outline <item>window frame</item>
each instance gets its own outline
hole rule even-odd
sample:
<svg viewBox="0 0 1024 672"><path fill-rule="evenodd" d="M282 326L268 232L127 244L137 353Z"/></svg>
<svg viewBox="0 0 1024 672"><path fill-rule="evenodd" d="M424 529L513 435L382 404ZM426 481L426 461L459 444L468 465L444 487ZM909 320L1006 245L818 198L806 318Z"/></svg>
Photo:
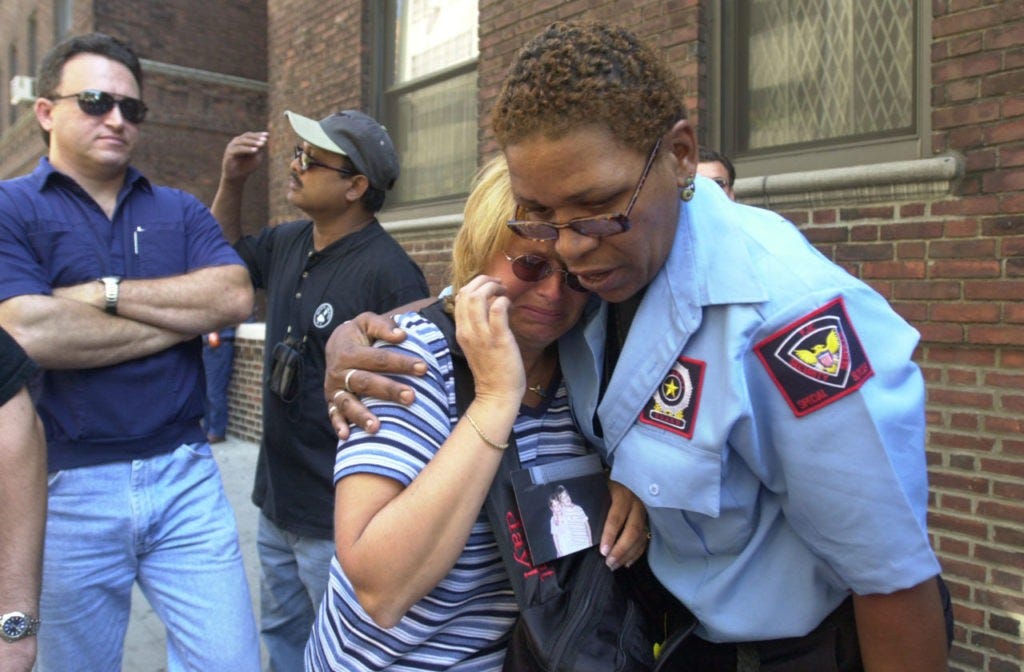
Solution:
<svg viewBox="0 0 1024 672"><path fill-rule="evenodd" d="M17 44L13 42L8 46L8 71L7 75L8 89L7 103L8 111L7 128L13 127L17 121L19 114L18 105L13 102L10 90L14 77L18 75L20 66L19 57L19 52Z"/></svg>
<svg viewBox="0 0 1024 672"><path fill-rule="evenodd" d="M36 11L32 11L28 18L26 26L27 54L27 74L35 78L38 65L38 21Z"/></svg>
<svg viewBox="0 0 1024 672"><path fill-rule="evenodd" d="M736 82L741 74L736 62L736 49L726 49L722 46L736 43L737 28L736 13L725 10L720 2L711 3L708 57L708 122L705 143L731 157L740 177L754 177L782 173L810 171L924 158L931 157L930 56L930 7L926 0L913 0L914 38L913 130L869 137L809 142L779 150L766 149L742 153L736 151L735 134L730 135L725 129L734 128L733 104L739 94Z"/></svg>
<svg viewBox="0 0 1024 672"><path fill-rule="evenodd" d="M478 72L480 59L479 48L475 57L431 73L398 83L391 82L395 68L396 38L395 23L389 19L395 0L387 0L375 4L375 26L372 50L374 55L372 72L374 108L380 113L378 117L387 128L398 128L397 111L399 107L395 102L402 96L471 73ZM414 200L397 201L389 194L381 221L401 221L414 212L417 219L434 220L439 216L446 221L452 213L460 213L470 186L468 182L461 191ZM479 162L479 84L477 83L474 98L477 104L477 142L473 144L472 157L476 166ZM400 154L405 150L397 145L397 138L396 147Z"/></svg>
<svg viewBox="0 0 1024 672"><path fill-rule="evenodd" d="M74 20L74 7L73 0L54 0L53 7L53 19L54 41L55 44L60 42L72 32Z"/></svg>

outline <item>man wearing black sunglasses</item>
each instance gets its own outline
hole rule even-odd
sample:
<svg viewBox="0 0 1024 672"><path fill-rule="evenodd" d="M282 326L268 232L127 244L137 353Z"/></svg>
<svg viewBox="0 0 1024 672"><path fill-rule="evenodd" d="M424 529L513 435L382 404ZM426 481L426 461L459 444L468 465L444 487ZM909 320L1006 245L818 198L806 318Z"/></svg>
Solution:
<svg viewBox="0 0 1024 672"><path fill-rule="evenodd" d="M234 515L226 501L217 468L200 422L205 407L199 335L245 320L251 311L253 293L241 260L223 239L210 212L190 194L153 185L130 164L147 108L141 99L142 74L139 60L125 43L96 32L67 39L48 53L41 66L34 110L49 151L32 174L0 184L0 323L44 370L36 402L48 441L49 495L37 664L42 672L120 669L133 583L138 583L167 627L170 669L227 670L258 670L259 646Z"/></svg>
<svg viewBox="0 0 1024 672"><path fill-rule="evenodd" d="M299 142L287 156L291 163L286 198L309 218L266 228L254 236L242 236L240 203L245 180L263 159L268 138L266 132L247 132L233 139L225 150L220 185L211 210L248 266L254 286L267 290L265 369L268 381L263 390L263 430L252 501L260 508L257 548L261 564L261 634L274 671L302 670L306 642L329 578L334 552L334 460L337 443L320 390L325 371L324 345L336 326L366 310L381 312L429 294L423 274L398 243L382 227L375 216L399 174L398 158L388 133L378 122L358 110L345 110L317 121L292 112L285 113Z"/></svg>

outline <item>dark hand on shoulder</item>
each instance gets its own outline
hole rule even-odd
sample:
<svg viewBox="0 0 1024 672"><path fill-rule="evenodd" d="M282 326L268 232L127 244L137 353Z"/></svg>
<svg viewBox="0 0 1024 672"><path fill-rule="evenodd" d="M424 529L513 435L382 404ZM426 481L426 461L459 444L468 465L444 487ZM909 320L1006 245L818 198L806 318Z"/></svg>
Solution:
<svg viewBox="0 0 1024 672"><path fill-rule="evenodd" d="M405 337L405 332L396 327L393 319L387 316L366 312L338 326L330 336L325 348L325 371L324 392L332 424L340 440L348 439L350 424L357 424L368 432L375 433L379 426L377 419L360 401L360 396L389 400L408 405L414 401L414 390L381 374L386 373L423 376L427 367L421 360L401 355L371 346L377 339L399 344ZM400 309L391 313L405 311Z"/></svg>

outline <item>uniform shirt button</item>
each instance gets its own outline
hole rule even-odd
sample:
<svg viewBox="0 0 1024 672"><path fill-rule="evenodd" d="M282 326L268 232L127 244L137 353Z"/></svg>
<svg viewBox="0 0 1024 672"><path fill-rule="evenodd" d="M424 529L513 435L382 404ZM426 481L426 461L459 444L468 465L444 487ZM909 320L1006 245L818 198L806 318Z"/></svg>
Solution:
<svg viewBox="0 0 1024 672"><path fill-rule="evenodd" d="M301 292L297 292L295 295L296 300L297 299L300 299L302 295Z"/></svg>
<svg viewBox="0 0 1024 672"><path fill-rule="evenodd" d="M653 496L657 496L659 494L660 490L659 486L656 484L651 484L648 489L649 493Z"/></svg>

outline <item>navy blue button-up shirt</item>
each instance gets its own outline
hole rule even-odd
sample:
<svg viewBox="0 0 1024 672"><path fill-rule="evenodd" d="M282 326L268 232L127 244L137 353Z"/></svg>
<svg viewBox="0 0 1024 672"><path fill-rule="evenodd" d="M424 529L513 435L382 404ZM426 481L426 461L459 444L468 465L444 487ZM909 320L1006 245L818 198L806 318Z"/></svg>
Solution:
<svg viewBox="0 0 1024 672"><path fill-rule="evenodd" d="M191 195L176 189L154 186L138 171L129 167L111 219L73 179L55 170L44 156L31 174L0 183L0 301L27 294L51 295L52 288L75 285L111 274L129 279L168 277L205 267L241 263L207 208ZM199 337L155 354L116 365L91 369L45 371L37 406L47 432L49 471L145 457L173 450L181 444L205 440L200 425L204 396Z"/></svg>

